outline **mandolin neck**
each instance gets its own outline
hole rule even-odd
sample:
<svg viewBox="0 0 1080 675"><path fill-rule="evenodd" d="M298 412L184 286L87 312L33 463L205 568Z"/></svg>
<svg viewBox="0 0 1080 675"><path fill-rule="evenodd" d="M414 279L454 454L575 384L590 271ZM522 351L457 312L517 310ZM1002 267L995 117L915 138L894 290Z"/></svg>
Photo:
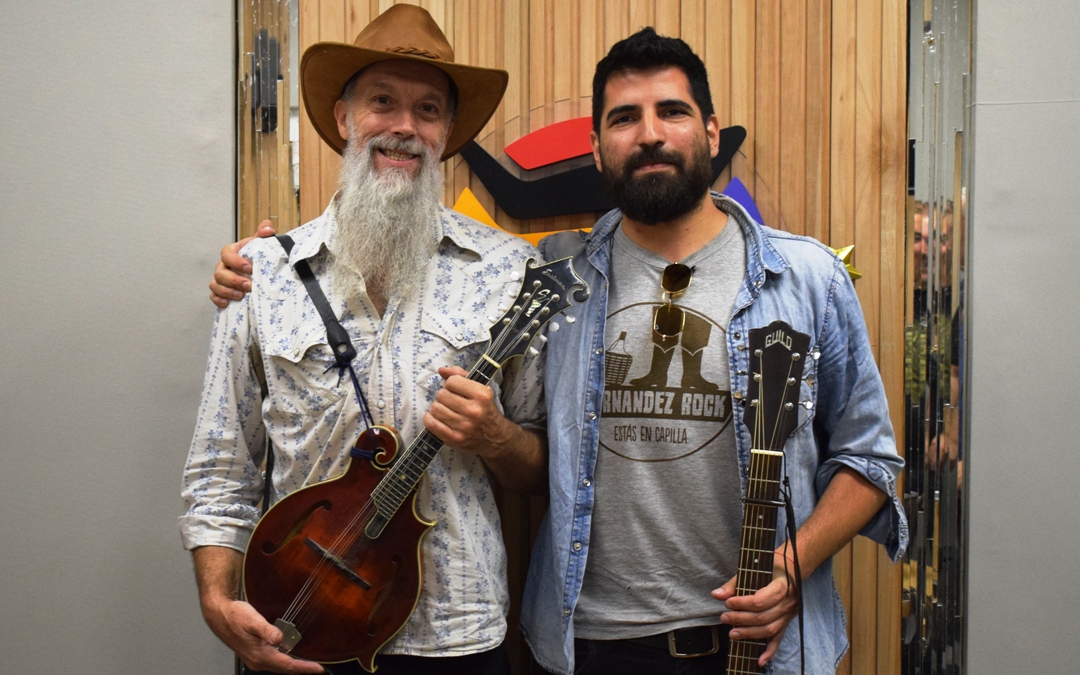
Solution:
<svg viewBox="0 0 1080 675"><path fill-rule="evenodd" d="M372 496L377 506L378 513L387 520L394 515L417 486L423 475L444 444L433 434L425 428L404 451L399 453L383 478L372 492ZM469 372L468 379L488 385L501 366L485 352Z"/></svg>

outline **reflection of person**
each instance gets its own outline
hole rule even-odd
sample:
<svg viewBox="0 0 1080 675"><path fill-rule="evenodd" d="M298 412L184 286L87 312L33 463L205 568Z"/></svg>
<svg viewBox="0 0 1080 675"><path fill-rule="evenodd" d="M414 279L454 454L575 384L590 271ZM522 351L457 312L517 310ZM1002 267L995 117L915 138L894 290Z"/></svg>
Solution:
<svg viewBox="0 0 1080 675"><path fill-rule="evenodd" d="M884 395L855 293L843 263L818 242L761 227L735 202L709 192L711 158L720 140L704 66L685 43L646 29L615 45L598 66L594 82L594 159L620 209L603 216L589 235L563 232L540 244L547 260L573 255L575 269L591 283L592 295L573 320L551 334L545 376L548 405L550 506L534 549L522 609L522 627L539 665L556 673L717 673L725 669L727 637L768 641L762 660L772 659L775 673L799 672L798 631L785 631L798 609L789 584L793 568L782 543L774 555L775 580L753 596L733 596L743 510L739 493L745 481L751 440L739 405L748 387L747 332L780 318L811 337L812 352L800 390L800 425L786 445L804 584L806 673L832 672L847 646L842 610L833 586L830 557L858 532L884 543L895 561L906 545L906 523L894 489L900 467ZM662 279L675 260L684 263L688 285L674 289ZM661 326L659 306L678 305L683 323ZM238 279L218 264L219 302Z"/></svg>
<svg viewBox="0 0 1080 675"><path fill-rule="evenodd" d="M523 241L457 215L438 204L442 186L439 163L475 135L494 111L505 87L506 73L455 64L447 40L424 9L398 4L370 24L353 45L319 44L307 51L302 67L305 107L323 138L343 154L339 193L323 215L291 233L296 243L290 256L272 239L254 241L243 250L253 263L250 296L218 313L196 430L182 483L188 512L179 520L185 546L193 551L203 613L212 630L251 667L286 673L323 672L319 664L295 660L275 650L282 633L236 597L243 550L258 516L262 479L259 469L268 436L276 458L272 492L277 497L342 472L350 446L363 427L349 377L338 378L322 321L291 264L306 258L359 353L354 363L376 423L394 426L409 440L425 427L446 443L419 488L419 510L437 517L438 525L423 538L424 586L412 618L377 660L380 673L509 673L509 661L502 648L508 605L504 551L490 477L514 489L543 492L546 476L540 360L504 367L491 389L464 377L489 334L480 317L496 314L508 291L516 295L520 270L535 250Z"/></svg>
<svg viewBox="0 0 1080 675"><path fill-rule="evenodd" d="M523 604L523 628L541 666L559 673L674 672L674 652L708 653L717 623L730 624L732 638L768 640L762 660L772 658L775 673L799 672L798 631L784 631L798 609L788 587L792 566L777 546L774 581L753 596L733 596L742 514L739 476L745 477L751 440L739 405L710 419L678 404L705 394L674 374L635 382L635 373L651 371L656 341L653 307L667 300L661 277L674 260L692 268L692 283L675 302L710 327L714 337L701 349L700 376L738 401L748 389L747 331L781 318L811 337L812 353L800 392L800 426L786 444L804 583L806 672L832 672L846 647L843 613L833 587L830 557L859 531L885 544L894 561L906 545L906 522L894 491L902 461L896 452L885 399L856 296L843 264L818 242L761 227L735 202L709 192L709 158L717 152L719 131L703 64L681 40L659 37L649 28L615 45L598 66L594 81L594 157L620 210L605 215L588 235L564 232L542 241L540 250L548 260L573 255L575 267L594 290L575 322L552 334L546 372L549 418L550 506L533 553ZM634 359L622 386L602 386L606 348L625 332L625 353ZM679 672L721 673L727 661L717 654L683 661Z"/></svg>

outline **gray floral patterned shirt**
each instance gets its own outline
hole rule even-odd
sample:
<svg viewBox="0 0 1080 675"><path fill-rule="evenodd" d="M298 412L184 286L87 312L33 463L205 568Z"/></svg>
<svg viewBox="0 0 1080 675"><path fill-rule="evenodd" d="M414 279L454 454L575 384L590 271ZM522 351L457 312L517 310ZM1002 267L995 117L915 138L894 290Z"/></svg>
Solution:
<svg viewBox="0 0 1080 675"><path fill-rule="evenodd" d="M392 301L381 318L362 292L349 300L334 295L325 246L335 229L332 206L318 218L290 233L296 243L289 257L275 239L255 239L242 251L253 263L252 293L217 313L194 436L181 484L186 511L179 521L184 547L223 546L243 551L258 517L263 478L260 470L268 434L276 453L272 489L275 500L297 489L342 473L350 446L363 427L349 377L339 378L327 343L324 324L290 263L307 258L358 353L353 363L376 423L395 426L407 443L423 429L423 416L443 383L437 368L451 364L468 370L482 354L490 326L516 298L525 261L540 256L529 243L440 207L440 245L428 268L422 291L406 301ZM401 654L467 654L495 648L505 636L508 605L505 550L489 475L476 455L443 447L418 488L420 513L439 522L422 541L423 591L409 623L382 652ZM545 428L541 356L511 361L491 383L505 415L525 428ZM263 398L256 370L262 368L269 394Z"/></svg>

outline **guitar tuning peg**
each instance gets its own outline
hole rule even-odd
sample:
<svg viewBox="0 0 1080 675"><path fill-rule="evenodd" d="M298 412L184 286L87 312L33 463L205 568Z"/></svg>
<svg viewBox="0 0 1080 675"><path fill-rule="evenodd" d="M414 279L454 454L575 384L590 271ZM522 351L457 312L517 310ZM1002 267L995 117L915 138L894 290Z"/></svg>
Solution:
<svg viewBox="0 0 1080 675"><path fill-rule="evenodd" d="M565 319L568 324L572 324L577 320L571 315L567 315L566 314Z"/></svg>
<svg viewBox="0 0 1080 675"><path fill-rule="evenodd" d="M558 331L560 327L558 323L554 321L552 321L549 325L549 330L553 332Z"/></svg>
<svg viewBox="0 0 1080 675"><path fill-rule="evenodd" d="M539 350L534 347L529 347L528 352L533 356L535 356L539 354Z"/></svg>

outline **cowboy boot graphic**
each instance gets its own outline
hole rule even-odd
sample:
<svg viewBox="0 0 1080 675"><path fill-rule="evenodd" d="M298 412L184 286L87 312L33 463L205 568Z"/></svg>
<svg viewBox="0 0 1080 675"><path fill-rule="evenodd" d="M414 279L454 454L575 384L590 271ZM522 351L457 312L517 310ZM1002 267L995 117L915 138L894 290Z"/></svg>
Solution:
<svg viewBox="0 0 1080 675"><path fill-rule="evenodd" d="M709 391L718 391L720 386L703 378L701 374L701 368L704 351L709 343L712 325L701 317L686 311L684 328L681 337L683 373L680 386L685 389L695 389Z"/></svg>
<svg viewBox="0 0 1080 675"><path fill-rule="evenodd" d="M664 336L655 329L655 313L658 309L654 311L654 328L652 332L653 352L649 372L641 377L630 380L629 385L637 387L666 387L668 372L677 346L681 346L683 365L682 388L717 391L719 386L701 377L701 366L704 350L710 341L711 325L704 319L688 311L685 314L683 331L678 335Z"/></svg>

